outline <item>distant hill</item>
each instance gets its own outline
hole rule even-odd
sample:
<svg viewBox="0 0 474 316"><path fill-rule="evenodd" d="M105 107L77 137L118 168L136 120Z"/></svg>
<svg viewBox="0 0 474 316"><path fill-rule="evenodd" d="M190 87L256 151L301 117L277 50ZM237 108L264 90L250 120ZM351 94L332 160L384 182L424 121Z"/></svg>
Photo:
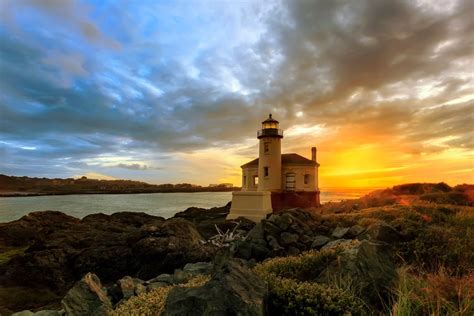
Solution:
<svg viewBox="0 0 474 316"><path fill-rule="evenodd" d="M439 183L413 183L398 185L391 188L383 189L374 191L358 199L354 199L343 201L339 203L327 203L323 205L322 213L339 213L355 211L366 208L384 206L394 204L409 206L415 203L421 203L444 204L466 206L474 206L474 184L462 184L452 187L443 182Z"/></svg>
<svg viewBox="0 0 474 316"><path fill-rule="evenodd" d="M125 194L130 193L154 193L177 192L211 192L234 191L241 189L230 187L226 184L205 187L188 183L174 184L163 184L157 185L149 184L144 182L128 180L105 180L89 179L85 177L77 179L70 178L64 179L57 178L53 179L45 178L19 177L0 174L0 196L48 195L81 194L90 194L121 193Z"/></svg>

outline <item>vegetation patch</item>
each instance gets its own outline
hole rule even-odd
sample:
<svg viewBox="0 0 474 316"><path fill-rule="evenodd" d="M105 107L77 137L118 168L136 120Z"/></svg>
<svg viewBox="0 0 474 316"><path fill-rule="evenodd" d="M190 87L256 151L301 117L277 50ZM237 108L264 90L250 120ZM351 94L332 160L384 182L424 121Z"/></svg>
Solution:
<svg viewBox="0 0 474 316"><path fill-rule="evenodd" d="M113 316L130 315L138 315L142 316L149 315L160 315L163 311L168 294L173 288L178 287L190 288L195 287L201 287L210 280L210 277L206 275L199 275L183 284L163 287L152 290L133 297L122 303L113 311L109 315Z"/></svg>
<svg viewBox="0 0 474 316"><path fill-rule="evenodd" d="M407 265L398 270L398 285L394 289L394 298L390 313L395 316L414 315L456 315L461 316L474 315L474 272L460 277L452 277L443 267L434 273L417 273L412 271Z"/></svg>
<svg viewBox="0 0 474 316"><path fill-rule="evenodd" d="M28 248L28 246L24 247L4 248L0 250L0 265L6 263L15 256L23 254Z"/></svg>
<svg viewBox="0 0 474 316"><path fill-rule="evenodd" d="M253 269L258 275L268 283L270 292L269 303L269 311L271 315L275 314L294 315L327 315L360 314L364 312L364 304L362 300L356 296L356 289L351 282L332 282L331 284L319 283L315 281L317 276L327 264L337 258L338 250L320 252L312 251L306 252L296 257L274 258L258 265Z"/></svg>

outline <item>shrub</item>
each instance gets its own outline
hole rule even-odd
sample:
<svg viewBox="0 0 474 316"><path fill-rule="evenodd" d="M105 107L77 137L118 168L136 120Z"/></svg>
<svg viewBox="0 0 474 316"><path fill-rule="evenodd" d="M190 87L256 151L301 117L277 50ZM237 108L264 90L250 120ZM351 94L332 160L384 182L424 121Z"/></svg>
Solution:
<svg viewBox="0 0 474 316"><path fill-rule="evenodd" d="M430 193L424 194L420 196L420 200L426 201L439 204L443 204L466 205L472 205L472 202L469 201L468 195L463 192L457 191L450 192L440 192Z"/></svg>
<svg viewBox="0 0 474 316"><path fill-rule="evenodd" d="M327 251L319 252L315 250L304 252L304 253L298 256L290 257L277 257L259 264L255 269L262 274L274 274L281 277L294 279L302 281L309 280L314 280L328 264L337 258L337 251Z"/></svg>
<svg viewBox="0 0 474 316"><path fill-rule="evenodd" d="M337 251L325 251L321 252L311 251L296 257L274 258L258 265L253 269L258 275L268 283L270 292L269 303L269 308L270 314L296 315L329 315L354 314L361 314L364 308L364 303L357 296L351 282L334 282L330 284L321 284L314 281L319 273L330 262L337 257Z"/></svg>
<svg viewBox="0 0 474 316"><path fill-rule="evenodd" d="M141 294L137 296L132 297L120 305L113 311L109 314L110 316L133 315L138 315L142 316L151 315L160 315L162 312L167 298L170 291L176 286L183 287L199 287L204 285L210 278L209 276L199 275L186 283L178 285L161 287Z"/></svg>
<svg viewBox="0 0 474 316"><path fill-rule="evenodd" d="M407 263L414 264L418 267L432 272L437 270L440 266L444 266L458 274L463 274L473 268L474 256L474 246L472 242L474 235L473 229L461 229L455 226L449 226L429 225L419 231L416 237L410 241L401 243L398 245L400 253Z"/></svg>

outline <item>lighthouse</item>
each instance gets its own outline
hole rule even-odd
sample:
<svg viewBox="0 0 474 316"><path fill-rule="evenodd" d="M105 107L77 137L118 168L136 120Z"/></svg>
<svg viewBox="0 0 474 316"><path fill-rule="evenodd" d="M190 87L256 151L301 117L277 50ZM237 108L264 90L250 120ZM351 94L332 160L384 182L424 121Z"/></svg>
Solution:
<svg viewBox="0 0 474 316"><path fill-rule="evenodd" d="M318 169L320 165L316 160L316 147L311 147L311 160L295 153L282 154L281 149L283 133L279 126L279 122L270 115L262 122L261 129L257 131L257 138L259 142L259 157L241 166L242 170L242 190L238 192L233 192L231 209L227 219L242 217L258 222L272 212L277 212L283 209L296 207L307 208L316 207L320 205L318 181Z"/></svg>
<svg viewBox="0 0 474 316"><path fill-rule="evenodd" d="M272 114L269 114L269 116L266 120L262 122L262 129L257 132L257 137L259 140L259 147L258 180L258 191L281 191L281 141L283 137L283 131L279 129L279 122L272 118Z"/></svg>

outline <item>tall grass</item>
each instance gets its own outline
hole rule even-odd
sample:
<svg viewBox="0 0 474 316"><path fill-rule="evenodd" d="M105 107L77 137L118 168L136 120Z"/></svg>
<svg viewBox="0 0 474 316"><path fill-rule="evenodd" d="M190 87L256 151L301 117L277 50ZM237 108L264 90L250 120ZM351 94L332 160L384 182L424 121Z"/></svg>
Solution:
<svg viewBox="0 0 474 316"><path fill-rule="evenodd" d="M452 277L445 268L441 268L435 273L420 274L407 266L403 266L398 271L399 276L397 285L394 289L394 298L390 313L395 316L416 315L434 315L432 316L445 315L468 316L474 315L474 272L460 277Z"/></svg>

